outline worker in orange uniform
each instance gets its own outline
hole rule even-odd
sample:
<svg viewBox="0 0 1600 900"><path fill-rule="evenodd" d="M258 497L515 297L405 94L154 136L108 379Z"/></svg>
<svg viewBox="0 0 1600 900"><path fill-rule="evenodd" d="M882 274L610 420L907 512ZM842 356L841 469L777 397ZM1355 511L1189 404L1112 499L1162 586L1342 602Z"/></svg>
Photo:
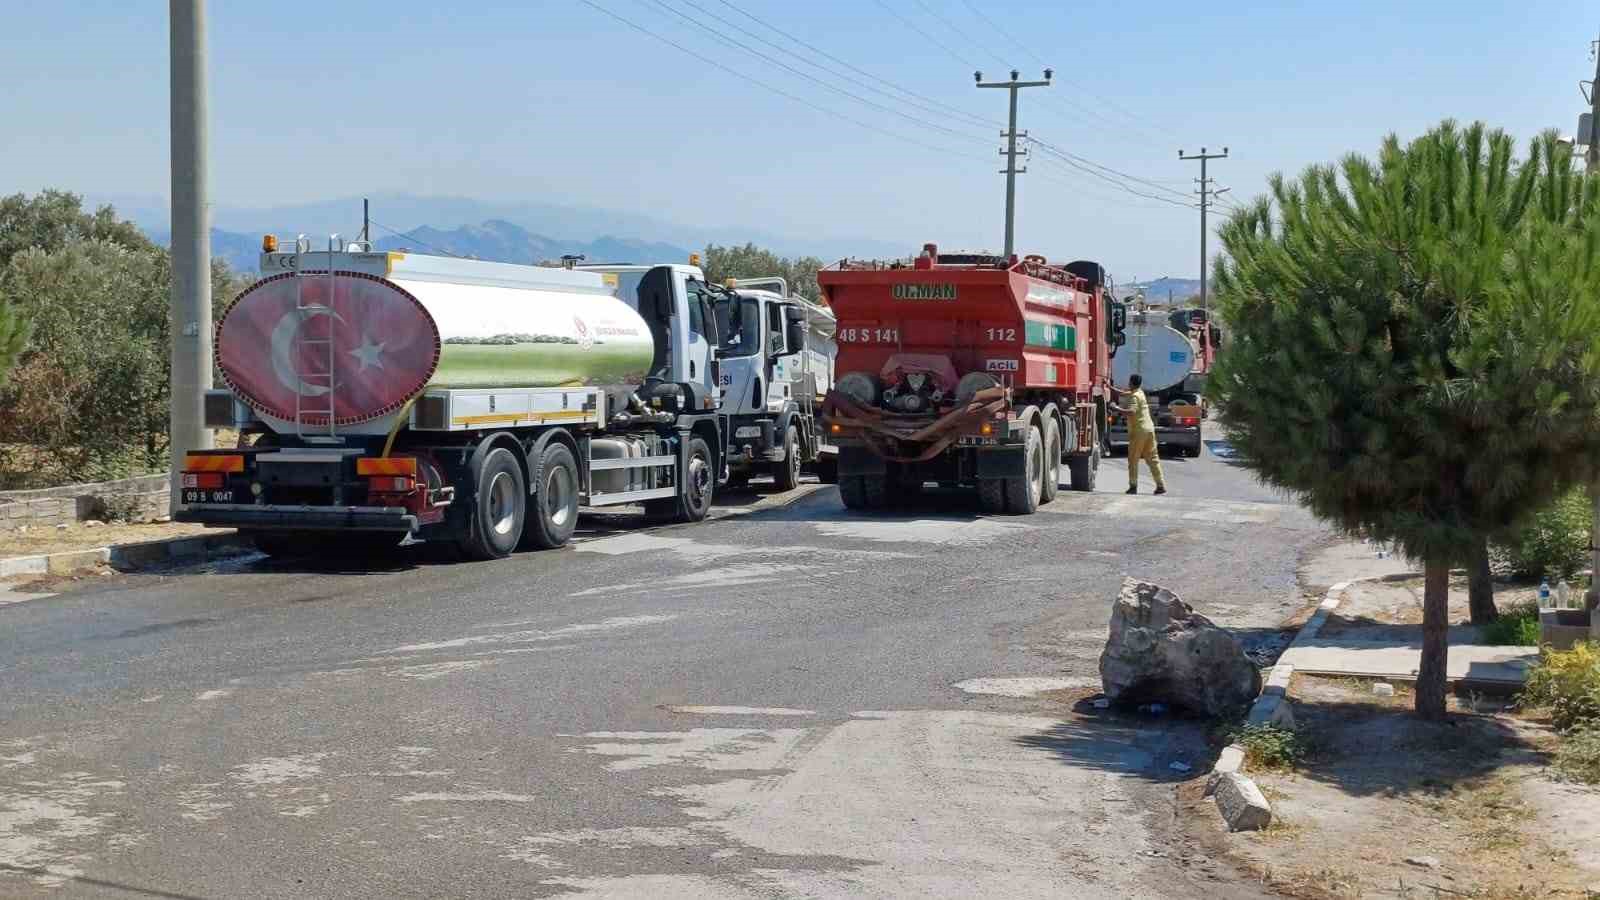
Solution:
<svg viewBox="0 0 1600 900"><path fill-rule="evenodd" d="M1119 391L1107 381L1107 386L1113 395L1125 398L1126 406L1109 403L1110 408L1126 417L1129 439L1128 456L1129 487L1126 494L1138 494L1138 466L1141 460L1147 462L1156 486L1154 493L1158 495L1167 493L1159 457L1155 429L1147 397L1142 389L1142 375L1132 374L1129 379L1129 391Z"/></svg>

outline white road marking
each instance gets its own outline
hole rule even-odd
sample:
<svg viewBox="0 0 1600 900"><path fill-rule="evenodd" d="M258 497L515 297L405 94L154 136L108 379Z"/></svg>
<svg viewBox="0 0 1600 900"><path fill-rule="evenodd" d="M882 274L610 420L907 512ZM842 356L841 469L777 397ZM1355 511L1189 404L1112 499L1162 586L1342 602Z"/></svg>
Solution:
<svg viewBox="0 0 1600 900"><path fill-rule="evenodd" d="M208 690L198 694L195 699L198 701L206 701L225 698L229 696L233 693L233 689L220 689L216 690Z"/></svg>
<svg viewBox="0 0 1600 900"><path fill-rule="evenodd" d="M1072 678L1050 677L993 677L970 679L953 684L955 688L970 694L1025 698L1033 697L1048 691L1097 686L1100 679L1082 677Z"/></svg>
<svg viewBox="0 0 1600 900"><path fill-rule="evenodd" d="M281 784L291 781L310 778L321 773L323 768L318 764L330 754L317 753L283 757L268 757L234 767L229 777L238 784L247 787L256 787Z"/></svg>
<svg viewBox="0 0 1600 900"><path fill-rule="evenodd" d="M525 803L537 802L539 798L531 795L516 794L492 790L468 793L434 792L411 793L395 798L397 802L410 803L434 802L457 803L496 802Z"/></svg>
<svg viewBox="0 0 1600 900"><path fill-rule="evenodd" d="M391 677L401 677L420 680L433 680L455 673L479 669L490 664L491 660L464 660L443 663L408 666L385 670L384 675Z"/></svg>
<svg viewBox="0 0 1600 900"><path fill-rule="evenodd" d="M576 751L620 758L604 766L611 771L629 771L659 766L685 764L712 770L755 770L779 768L782 760L797 746L805 733L805 729L782 729L700 728L681 732L592 732L582 736L596 741Z"/></svg>
<svg viewBox="0 0 1600 900"><path fill-rule="evenodd" d="M1018 522L984 518L968 520L943 519L884 520L863 518L828 522L824 521L812 523L819 532L827 536L877 542L902 543L915 543L927 545L964 545L984 543L1014 534L1029 527Z"/></svg>
<svg viewBox="0 0 1600 900"><path fill-rule="evenodd" d="M384 652L395 654L438 650L489 644L542 642L580 635L626 629L663 623L675 619L677 615L640 615L634 616L609 618L600 622L573 624L549 630L524 630L488 634L431 642L404 645Z"/></svg>
<svg viewBox="0 0 1600 900"><path fill-rule="evenodd" d="M222 785L213 783L196 785L178 792L177 803L185 811L180 815L185 820L202 823L218 819L235 805L231 802L219 800L216 789Z"/></svg>
<svg viewBox="0 0 1600 900"><path fill-rule="evenodd" d="M670 712L701 715L746 715L803 717L816 715L815 710L773 707L673 705L666 707Z"/></svg>

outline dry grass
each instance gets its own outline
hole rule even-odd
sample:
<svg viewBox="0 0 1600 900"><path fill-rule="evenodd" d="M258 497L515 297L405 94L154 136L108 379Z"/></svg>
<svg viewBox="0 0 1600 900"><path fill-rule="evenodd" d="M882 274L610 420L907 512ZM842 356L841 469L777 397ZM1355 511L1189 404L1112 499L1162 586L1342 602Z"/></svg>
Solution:
<svg viewBox="0 0 1600 900"><path fill-rule="evenodd" d="M113 545L216 533L222 530L197 525L173 523L133 524L104 524L94 528L80 522L61 529L54 526L30 526L27 531L12 530L0 531L0 558L41 555Z"/></svg>

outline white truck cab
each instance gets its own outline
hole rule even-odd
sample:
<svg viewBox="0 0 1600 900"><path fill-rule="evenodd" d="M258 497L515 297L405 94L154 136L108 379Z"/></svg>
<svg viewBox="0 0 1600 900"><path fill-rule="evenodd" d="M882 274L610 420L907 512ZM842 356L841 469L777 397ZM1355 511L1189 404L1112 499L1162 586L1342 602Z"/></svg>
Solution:
<svg viewBox="0 0 1600 900"><path fill-rule="evenodd" d="M762 472L772 472L780 489L793 488L804 465L813 463L823 481L831 481L836 452L818 428L816 412L833 381L836 319L828 309L791 293L782 278L731 280L715 303L719 341L721 404L731 477L736 483Z"/></svg>

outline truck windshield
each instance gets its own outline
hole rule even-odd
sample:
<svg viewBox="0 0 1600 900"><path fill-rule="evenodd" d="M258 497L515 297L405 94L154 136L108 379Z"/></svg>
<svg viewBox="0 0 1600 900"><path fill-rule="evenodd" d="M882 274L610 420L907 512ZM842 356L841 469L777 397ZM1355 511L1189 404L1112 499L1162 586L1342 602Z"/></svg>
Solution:
<svg viewBox="0 0 1600 900"><path fill-rule="evenodd" d="M723 357L755 356L760 351L762 325L758 301L733 295L717 297L715 309L720 338L719 349Z"/></svg>

